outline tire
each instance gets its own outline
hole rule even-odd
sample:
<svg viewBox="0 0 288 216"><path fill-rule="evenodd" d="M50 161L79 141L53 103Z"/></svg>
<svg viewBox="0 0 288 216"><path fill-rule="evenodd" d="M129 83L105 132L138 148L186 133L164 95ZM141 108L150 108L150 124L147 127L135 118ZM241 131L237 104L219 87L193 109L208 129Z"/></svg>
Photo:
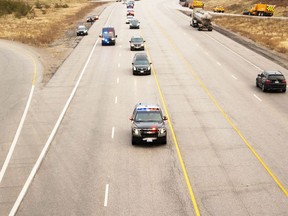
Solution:
<svg viewBox="0 0 288 216"><path fill-rule="evenodd" d="M286 91L286 88L282 90L283 93L287 92Z"/></svg>
<svg viewBox="0 0 288 216"><path fill-rule="evenodd" d="M131 140L132 145L136 145L138 143L134 140L136 139L133 139L133 136Z"/></svg>
<svg viewBox="0 0 288 216"><path fill-rule="evenodd" d="M268 91L265 89L265 86L266 85L262 84L262 91L264 92Z"/></svg>
<svg viewBox="0 0 288 216"><path fill-rule="evenodd" d="M256 81L256 87L259 87L257 80Z"/></svg>

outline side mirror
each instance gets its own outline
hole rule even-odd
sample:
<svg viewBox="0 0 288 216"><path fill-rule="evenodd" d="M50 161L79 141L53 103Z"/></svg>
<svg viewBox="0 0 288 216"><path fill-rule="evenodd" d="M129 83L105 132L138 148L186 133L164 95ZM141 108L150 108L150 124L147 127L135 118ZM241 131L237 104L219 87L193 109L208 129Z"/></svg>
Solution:
<svg viewBox="0 0 288 216"><path fill-rule="evenodd" d="M131 40L128 42L131 43Z"/></svg>
<svg viewBox="0 0 288 216"><path fill-rule="evenodd" d="M150 61L150 66L152 64Z"/></svg>
<svg viewBox="0 0 288 216"><path fill-rule="evenodd" d="M133 118L131 117L128 119L131 121L133 121Z"/></svg>
<svg viewBox="0 0 288 216"><path fill-rule="evenodd" d="M133 61L132 64L133 65L134 65Z"/></svg>
<svg viewBox="0 0 288 216"><path fill-rule="evenodd" d="M163 119L164 121L167 120L169 119L165 116L163 116Z"/></svg>
<svg viewBox="0 0 288 216"><path fill-rule="evenodd" d="M117 38L117 35L114 36Z"/></svg>
<svg viewBox="0 0 288 216"><path fill-rule="evenodd" d="M261 74L258 74L258 77L261 77Z"/></svg>
<svg viewBox="0 0 288 216"><path fill-rule="evenodd" d="M102 35L100 33L99 37L102 38Z"/></svg>
<svg viewBox="0 0 288 216"><path fill-rule="evenodd" d="M147 42L145 40L142 42Z"/></svg>

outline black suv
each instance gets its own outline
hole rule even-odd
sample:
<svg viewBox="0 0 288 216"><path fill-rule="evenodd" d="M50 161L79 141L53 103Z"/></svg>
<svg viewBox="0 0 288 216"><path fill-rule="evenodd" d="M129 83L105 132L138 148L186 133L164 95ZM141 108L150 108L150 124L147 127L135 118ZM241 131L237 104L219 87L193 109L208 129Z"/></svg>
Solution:
<svg viewBox="0 0 288 216"><path fill-rule="evenodd" d="M134 56L132 63L132 69L133 75L140 74L146 74L150 75L151 73L151 63L149 62L147 54L143 53L136 53Z"/></svg>
<svg viewBox="0 0 288 216"><path fill-rule="evenodd" d="M135 36L131 37L131 38L129 42L130 42L130 48L131 52L133 50L143 50L145 49L144 45L145 41L141 36Z"/></svg>
<svg viewBox="0 0 288 216"><path fill-rule="evenodd" d="M103 27L102 30L102 34L99 35L100 38L102 38L102 46L107 45L114 45L116 44L116 40L117 36L115 33L115 31L114 27Z"/></svg>
<svg viewBox="0 0 288 216"><path fill-rule="evenodd" d="M168 120L166 116L163 116L162 112L159 106L157 105L149 105L138 103L136 105L131 118L130 119L132 123L131 127L132 139L132 145L134 145L138 143L151 143L155 142L163 144L167 144L167 131L164 120Z"/></svg>
<svg viewBox="0 0 288 216"><path fill-rule="evenodd" d="M131 21L130 19L130 24L129 28L132 29L140 29L140 21L136 19L132 19Z"/></svg>
<svg viewBox="0 0 288 216"><path fill-rule="evenodd" d="M282 92L286 92L286 84L287 86L286 80L283 74L279 71L263 71L260 75L259 73L256 79L256 86L262 89L263 93L264 92L271 90L281 90Z"/></svg>

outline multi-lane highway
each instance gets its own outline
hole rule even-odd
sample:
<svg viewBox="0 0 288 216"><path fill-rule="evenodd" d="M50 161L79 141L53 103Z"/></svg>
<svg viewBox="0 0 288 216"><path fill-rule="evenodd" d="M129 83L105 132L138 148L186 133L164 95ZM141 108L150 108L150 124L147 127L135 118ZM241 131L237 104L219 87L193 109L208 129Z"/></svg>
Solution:
<svg viewBox="0 0 288 216"><path fill-rule="evenodd" d="M36 57L23 55L27 51L19 51L19 56L28 72L10 77L11 89L14 83L22 83L21 95L15 96L17 105L12 110L1 104L0 166L4 165L17 130L17 124L11 124L2 113L9 113L18 124L25 109L32 84L35 89L22 129L0 184L0 215L123 215L154 215L215 215L220 216L241 215L288 215L288 144L288 132L288 93L264 93L255 87L255 78L262 69L281 70L288 78L288 71L217 32L198 31L189 25L190 18L177 10L178 2L173 0L165 1L142 0L135 3L135 16L142 22L139 30L129 29L126 21L126 6L119 2L109 5L102 13L99 20L90 28L89 35L85 36L46 86L42 87L34 81L36 73L41 75L41 67L37 65ZM168 119L168 145L131 145L130 117L137 102L156 103L162 107ZM132 35L142 35L146 41L146 51L152 63L152 76L132 76L131 61L136 51L130 51L129 42ZM114 26L118 35L116 46L101 46L100 31L104 25ZM0 72L16 70L7 67ZM5 101L4 95L1 90L1 101Z"/></svg>

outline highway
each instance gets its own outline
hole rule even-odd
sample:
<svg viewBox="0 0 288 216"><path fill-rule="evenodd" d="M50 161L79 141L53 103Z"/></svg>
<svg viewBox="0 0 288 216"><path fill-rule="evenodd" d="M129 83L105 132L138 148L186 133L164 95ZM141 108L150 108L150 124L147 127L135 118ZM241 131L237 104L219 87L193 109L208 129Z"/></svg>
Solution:
<svg viewBox="0 0 288 216"><path fill-rule="evenodd" d="M35 90L27 116L11 159L0 185L0 215L103 215L107 216L188 215L218 216L243 215L288 215L288 157L288 134L287 93L263 93L255 84L255 77L264 69L281 70L288 78L288 71L280 66L215 31L198 31L189 25L190 18L177 10L179 6L175 0L163 1L142 0L135 3L135 16L142 23L139 30L129 29L126 21L126 6L120 2L109 5L89 30L89 35L84 37L47 85L43 87L37 81ZM132 146L129 118L137 102L160 104L167 116L168 138L167 145L146 145ZM148 76L133 76L131 66L132 58L137 51L130 51L129 42L132 35L142 35L146 41L146 51L152 63L152 74ZM17 76L12 79L21 79L25 89L18 98L23 102L15 108L16 116L11 109L10 113L19 122L25 106L23 98L28 97L33 77L33 62L28 57L29 71L27 80ZM104 25L115 26L117 36L116 46L101 46L100 31ZM2 133L0 153L2 167L17 127L15 123L9 130L10 134ZM0 124L4 131L8 123L2 116ZM37 74L41 74L41 66L37 66Z"/></svg>

